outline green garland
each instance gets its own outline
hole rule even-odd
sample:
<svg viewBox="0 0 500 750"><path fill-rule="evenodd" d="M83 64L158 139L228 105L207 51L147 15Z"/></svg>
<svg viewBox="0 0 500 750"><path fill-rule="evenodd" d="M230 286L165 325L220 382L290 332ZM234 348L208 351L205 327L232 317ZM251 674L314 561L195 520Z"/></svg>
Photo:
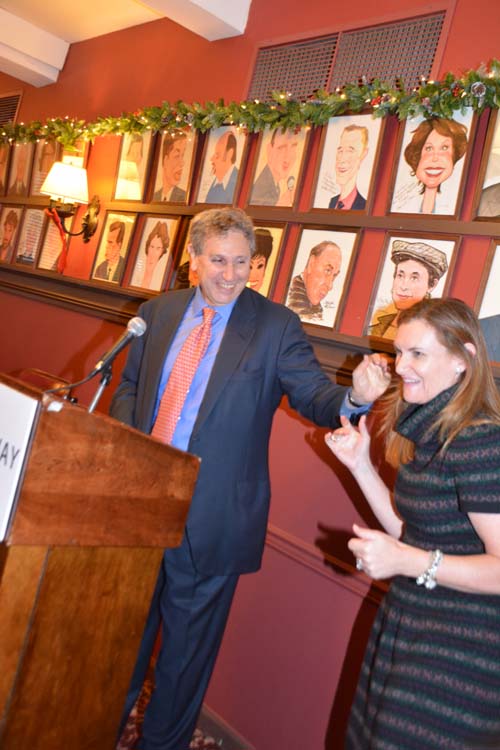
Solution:
<svg viewBox="0 0 500 750"><path fill-rule="evenodd" d="M373 117L395 115L401 120L416 116L449 118L457 111L463 111L469 107L480 114L485 108L500 109L500 62L496 59L458 77L448 72L441 82L422 80L419 86L407 92L401 81L392 86L376 79L343 86L331 93L321 90L304 102L296 101L290 92L273 92L271 104L257 100L226 104L222 101L190 104L180 101L173 104L165 102L160 106L147 107L135 113L125 113L118 117L100 117L94 122L65 118L53 118L44 123L38 121L16 124L8 123L0 128L0 143L35 142L43 139L59 141L66 148L72 148L80 138L91 140L98 136L113 134L178 131L189 128L202 132L228 124L233 124L250 132L258 132L266 127L287 129L308 126L323 126L332 117L349 112L359 112L366 108L372 108Z"/></svg>

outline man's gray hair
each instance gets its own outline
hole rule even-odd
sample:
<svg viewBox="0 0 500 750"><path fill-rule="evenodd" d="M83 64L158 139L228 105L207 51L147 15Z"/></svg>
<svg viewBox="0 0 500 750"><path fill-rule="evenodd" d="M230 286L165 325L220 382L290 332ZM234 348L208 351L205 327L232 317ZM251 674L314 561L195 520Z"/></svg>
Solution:
<svg viewBox="0 0 500 750"><path fill-rule="evenodd" d="M253 255L255 248L255 235L252 221L248 215L242 210L238 208L226 207L228 208L212 209L206 210L195 216L191 224L189 236L189 241L193 248L195 255L201 255L206 242L211 236L224 236L233 231L241 232L249 244L250 254Z"/></svg>

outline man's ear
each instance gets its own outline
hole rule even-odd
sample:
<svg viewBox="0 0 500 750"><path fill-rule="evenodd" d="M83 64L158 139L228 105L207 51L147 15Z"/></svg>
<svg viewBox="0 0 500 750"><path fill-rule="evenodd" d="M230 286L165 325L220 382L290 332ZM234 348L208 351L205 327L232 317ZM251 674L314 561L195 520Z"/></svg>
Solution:
<svg viewBox="0 0 500 750"><path fill-rule="evenodd" d="M187 247L187 251L189 256L189 260L190 266L194 271L197 261L197 257L195 253L194 249L191 243L189 243Z"/></svg>

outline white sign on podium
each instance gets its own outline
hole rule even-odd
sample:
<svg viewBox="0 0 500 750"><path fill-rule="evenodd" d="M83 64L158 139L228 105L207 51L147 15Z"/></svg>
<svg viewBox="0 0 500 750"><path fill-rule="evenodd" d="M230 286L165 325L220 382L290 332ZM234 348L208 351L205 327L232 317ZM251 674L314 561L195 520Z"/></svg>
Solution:
<svg viewBox="0 0 500 750"><path fill-rule="evenodd" d="M4 540L9 521L16 498L20 480L38 404L38 400L20 392L0 382L0 543Z"/></svg>

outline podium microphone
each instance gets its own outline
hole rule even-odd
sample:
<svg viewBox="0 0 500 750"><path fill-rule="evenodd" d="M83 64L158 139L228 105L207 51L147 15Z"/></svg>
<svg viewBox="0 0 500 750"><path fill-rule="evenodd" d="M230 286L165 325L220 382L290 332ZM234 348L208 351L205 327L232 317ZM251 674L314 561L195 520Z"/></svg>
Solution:
<svg viewBox="0 0 500 750"><path fill-rule="evenodd" d="M109 350L102 356L93 369L92 374L94 375L100 372L111 364L120 351L126 347L130 342L134 338L142 336L146 330L147 326L146 322L140 317L132 317L128 323L126 330Z"/></svg>

